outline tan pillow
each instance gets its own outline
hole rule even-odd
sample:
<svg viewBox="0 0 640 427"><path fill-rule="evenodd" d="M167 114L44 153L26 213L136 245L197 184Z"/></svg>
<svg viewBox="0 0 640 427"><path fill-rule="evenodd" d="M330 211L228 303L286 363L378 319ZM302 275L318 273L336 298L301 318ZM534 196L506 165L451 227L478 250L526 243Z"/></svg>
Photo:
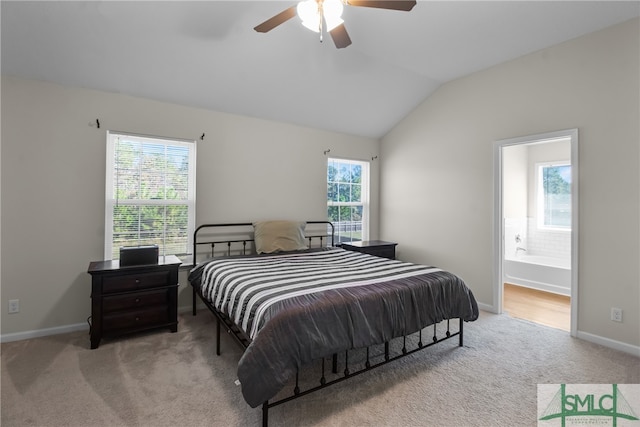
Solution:
<svg viewBox="0 0 640 427"><path fill-rule="evenodd" d="M287 251L304 250L308 248L304 234L304 230L307 222L278 220L279 221L262 221L254 223L254 237L257 253L271 253L283 251Z"/></svg>

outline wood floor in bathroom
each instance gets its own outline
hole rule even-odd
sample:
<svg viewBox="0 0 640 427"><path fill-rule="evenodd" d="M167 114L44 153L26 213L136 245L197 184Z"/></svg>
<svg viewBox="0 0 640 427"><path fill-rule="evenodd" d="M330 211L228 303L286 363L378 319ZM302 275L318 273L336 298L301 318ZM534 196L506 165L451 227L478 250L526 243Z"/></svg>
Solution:
<svg viewBox="0 0 640 427"><path fill-rule="evenodd" d="M505 283L504 286L504 296L503 303L504 311L513 317L527 320L566 331L570 331L570 297L537 290Z"/></svg>

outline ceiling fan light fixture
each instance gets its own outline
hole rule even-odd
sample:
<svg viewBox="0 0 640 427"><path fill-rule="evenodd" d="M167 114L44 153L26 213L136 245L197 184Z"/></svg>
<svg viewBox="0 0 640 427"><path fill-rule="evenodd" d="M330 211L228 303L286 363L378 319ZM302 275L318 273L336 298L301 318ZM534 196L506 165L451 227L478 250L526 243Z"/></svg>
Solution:
<svg viewBox="0 0 640 427"><path fill-rule="evenodd" d="M341 16L345 5L393 10L409 11L417 4L417 0L300 0L296 6L292 6L277 14L256 26L254 30L261 33L266 33L297 15L301 18L302 24L309 29L319 34L321 43L323 40L323 32L328 32L335 44L336 48L341 49L347 47L352 43Z"/></svg>
<svg viewBox="0 0 640 427"><path fill-rule="evenodd" d="M303 20L302 22L303 26L304 26L310 30L315 32L318 33L320 32L319 27L319 22L315 21L306 20L306 21Z"/></svg>
<svg viewBox="0 0 640 427"><path fill-rule="evenodd" d="M327 26L327 31L331 31L336 27L344 22L341 18L343 11L343 4L341 0L324 0L323 5L324 18Z"/></svg>
<svg viewBox="0 0 640 427"><path fill-rule="evenodd" d="M307 0L298 2L297 9L297 13L305 27L315 32L321 32L321 12L327 27L327 31L330 31L344 22L341 18L343 10L343 5L341 0L326 0L319 2L316 0Z"/></svg>
<svg viewBox="0 0 640 427"><path fill-rule="evenodd" d="M314 0L306 0L304 1L300 1L297 6L297 13L301 20L303 25L307 28L315 32L320 32L320 19L318 3Z"/></svg>

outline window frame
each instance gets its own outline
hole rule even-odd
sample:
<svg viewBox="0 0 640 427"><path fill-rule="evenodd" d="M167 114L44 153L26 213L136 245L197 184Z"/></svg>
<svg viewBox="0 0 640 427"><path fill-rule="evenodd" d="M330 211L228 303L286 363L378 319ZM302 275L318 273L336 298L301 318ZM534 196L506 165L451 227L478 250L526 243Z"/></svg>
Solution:
<svg viewBox="0 0 640 427"><path fill-rule="evenodd" d="M545 220L546 202L544 185L543 180L543 169L553 167L572 167L570 160L560 160L562 161L538 162L535 163L536 177L536 203L537 229L544 230L565 231L570 232L572 229L572 224L567 226L559 225L549 225L545 224ZM571 181L569 182L570 188L572 192ZM570 201L569 208L572 209L572 205ZM572 216L570 213L570 221L572 221ZM574 197L571 192L569 197Z"/></svg>
<svg viewBox="0 0 640 427"><path fill-rule="evenodd" d="M104 259L119 259L113 254L114 247L113 236L114 206L119 205L142 206L156 206L187 205L187 239L185 253L166 252L164 246L160 246L159 255L191 256L192 249L193 233L195 229L196 197L196 141L192 140L146 135L117 131L107 131L106 145L105 224ZM186 200L182 199L118 199L114 191L115 154L117 149L117 141L121 136L135 142L145 143L162 144L166 146L185 147L189 149L188 159L189 165L187 183L188 187ZM141 244L138 239L130 242L132 246Z"/></svg>
<svg viewBox="0 0 640 427"><path fill-rule="evenodd" d="M365 241L369 240L370 196L370 162L364 160L360 160L336 157L328 157L325 172L325 179L327 187L327 192L326 196L327 204L327 219L331 221L329 214L329 207L362 207L361 234L361 241ZM355 164L361 166L360 187L360 202L355 202L351 201L345 202L333 201L329 200L329 186L332 182L329 181L329 168L332 163L338 163ZM342 242L340 231L336 228L336 235L338 239L337 243ZM352 241L356 241L351 237Z"/></svg>

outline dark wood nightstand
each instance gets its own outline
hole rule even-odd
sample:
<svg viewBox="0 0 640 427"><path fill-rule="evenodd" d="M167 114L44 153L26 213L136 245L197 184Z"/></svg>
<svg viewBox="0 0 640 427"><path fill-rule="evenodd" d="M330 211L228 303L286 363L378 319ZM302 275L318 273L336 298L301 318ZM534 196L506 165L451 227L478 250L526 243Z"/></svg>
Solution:
<svg viewBox="0 0 640 427"><path fill-rule="evenodd" d="M91 349L97 348L103 336L114 336L137 332L154 328L167 327L173 332L177 331L177 306L178 270L182 262L175 256L160 256L158 264L119 267L119 260L97 261L91 262L87 271L92 277L91 304L92 302L90 337Z"/></svg>
<svg viewBox="0 0 640 427"><path fill-rule="evenodd" d="M357 241L346 243L342 243L342 248L349 250L368 254L391 259L395 259L395 248L397 243L378 240L372 240L368 241Z"/></svg>

